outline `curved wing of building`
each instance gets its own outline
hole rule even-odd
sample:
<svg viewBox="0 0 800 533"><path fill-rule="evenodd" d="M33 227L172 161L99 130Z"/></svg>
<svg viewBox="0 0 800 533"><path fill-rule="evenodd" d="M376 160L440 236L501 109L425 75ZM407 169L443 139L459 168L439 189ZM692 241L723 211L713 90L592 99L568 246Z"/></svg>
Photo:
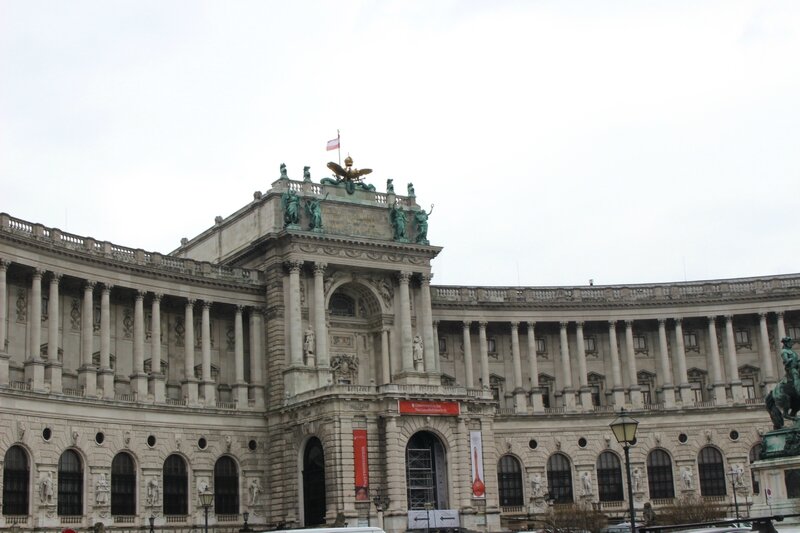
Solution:
<svg viewBox="0 0 800 533"><path fill-rule="evenodd" d="M631 490L636 508L663 509L692 494L719 505L753 501L764 487L749 471L763 432L771 427L762 399L781 376L779 338L800 336L800 275L667 284L569 287L479 287L431 285L431 261L441 249L427 243L427 216L412 196L378 193L364 185L353 190L330 180L325 185L281 178L246 206L168 254L132 249L0 214L0 428L3 524L25 529L147 526L174 527L202 525L206 509L211 526L223 530L250 527L382 524L386 531L459 526L488 532L550 516L555 507L576 505L621 518L628 506L621 449L608 425L623 406L640 421L636 444L631 449Z"/></svg>

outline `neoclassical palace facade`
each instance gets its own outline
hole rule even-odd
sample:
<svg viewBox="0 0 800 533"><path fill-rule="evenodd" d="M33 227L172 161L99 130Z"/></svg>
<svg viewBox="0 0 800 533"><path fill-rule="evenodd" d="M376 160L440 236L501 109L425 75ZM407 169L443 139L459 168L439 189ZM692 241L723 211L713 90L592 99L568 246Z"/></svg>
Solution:
<svg viewBox="0 0 800 533"><path fill-rule="evenodd" d="M554 505L584 502L620 518L628 507L622 451L607 426L621 407L641 421L637 441L631 450L634 501L640 510L648 502L656 510L689 493L725 505L736 495L741 506L763 499L764 486L749 470L769 421L762 399L783 373L778 351L782 336L800 337L800 275L646 285L559 287L466 287L431 285L431 261L441 249L427 243L417 198L283 176L248 204L168 254L133 249L0 214L0 468L2 472L2 527L49 528L111 526L166 528L203 524L202 492L214 493L208 520L213 527L239 529L245 517L256 527L314 525L344 519L351 525L384 524L387 532L441 525L495 531L534 520Z"/></svg>

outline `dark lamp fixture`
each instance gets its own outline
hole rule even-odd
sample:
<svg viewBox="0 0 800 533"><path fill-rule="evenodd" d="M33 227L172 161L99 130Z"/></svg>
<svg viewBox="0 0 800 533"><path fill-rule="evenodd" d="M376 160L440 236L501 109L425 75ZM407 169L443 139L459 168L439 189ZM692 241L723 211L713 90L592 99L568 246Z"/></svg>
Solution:
<svg viewBox="0 0 800 533"><path fill-rule="evenodd" d="M214 496L214 494L210 492L204 492L199 494L199 496L201 504L203 507L208 507L212 504Z"/></svg>
<svg viewBox="0 0 800 533"><path fill-rule="evenodd" d="M626 414L623 407L618 417L609 425L618 443L625 445L630 445L636 440L636 434L639 422Z"/></svg>

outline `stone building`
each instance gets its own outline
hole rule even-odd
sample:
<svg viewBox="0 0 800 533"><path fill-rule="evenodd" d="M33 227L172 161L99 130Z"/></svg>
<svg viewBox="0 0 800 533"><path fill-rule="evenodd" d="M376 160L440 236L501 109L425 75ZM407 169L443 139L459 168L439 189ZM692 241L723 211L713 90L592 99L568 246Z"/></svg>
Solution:
<svg viewBox="0 0 800 533"><path fill-rule="evenodd" d="M782 373L777 347L782 336L800 337L800 275L648 285L560 287L464 287L431 285L431 262L440 250L425 239L426 218L414 197L338 185L291 180L283 174L269 190L168 254L132 249L0 214L0 455L3 527L40 528L147 525L151 515L157 528L202 524L201 492L214 493L208 519L213 527L239 529L246 511L250 525L313 525L344 518L350 524L383 523L388 532L434 523L492 532L540 516L552 506L579 501L621 518L627 506L621 450L607 425L623 406L640 421L638 443L631 449L635 505L650 503L657 510L685 493L714 501L752 503L763 490L748 468L770 423L762 399Z"/></svg>

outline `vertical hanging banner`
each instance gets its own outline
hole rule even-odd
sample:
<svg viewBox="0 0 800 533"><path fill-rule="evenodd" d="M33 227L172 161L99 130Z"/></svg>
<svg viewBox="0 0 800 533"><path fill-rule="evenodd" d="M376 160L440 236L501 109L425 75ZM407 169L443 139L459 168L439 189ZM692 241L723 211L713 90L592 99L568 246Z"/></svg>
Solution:
<svg viewBox="0 0 800 533"><path fill-rule="evenodd" d="M482 449L482 439L480 431L470 431L470 450L472 466L472 498L485 498L485 488Z"/></svg>
<svg viewBox="0 0 800 533"><path fill-rule="evenodd" d="M353 432L354 458L355 482L355 490L356 500L361 501L369 501L368 487L369 485L368 476L368 461L367 438L367 430L361 429L355 429Z"/></svg>

